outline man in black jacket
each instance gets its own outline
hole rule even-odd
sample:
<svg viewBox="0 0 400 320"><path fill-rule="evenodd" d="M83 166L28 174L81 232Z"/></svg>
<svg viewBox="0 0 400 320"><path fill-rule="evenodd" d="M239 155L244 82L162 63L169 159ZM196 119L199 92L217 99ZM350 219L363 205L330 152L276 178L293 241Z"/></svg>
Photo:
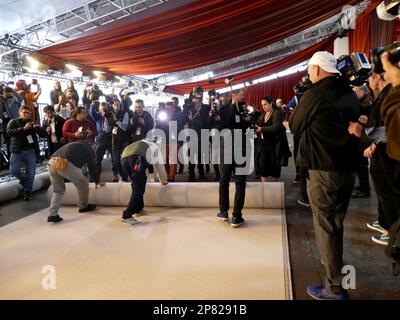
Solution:
<svg viewBox="0 0 400 320"><path fill-rule="evenodd" d="M135 110L131 119L131 121L128 134L130 138L130 143L136 142L146 138L148 132L153 129L154 125L154 120L150 113L144 110L144 101L140 99L137 99L134 104Z"/></svg>
<svg viewBox="0 0 400 320"><path fill-rule="evenodd" d="M46 117L43 121L42 126L43 130L45 130L47 134L47 143L49 151L50 156L61 147L64 143L63 132L63 127L66 120L56 114L53 106L47 105L44 110Z"/></svg>
<svg viewBox="0 0 400 320"><path fill-rule="evenodd" d="M9 122L7 128L7 133L11 138L10 148L11 152L10 163L10 171L19 181L23 188L24 195L22 200L27 201L31 200L31 195L35 175L37 158L39 155L38 134L45 137L45 134L39 125L35 124L31 121L31 109L27 106L22 106L19 110L20 117ZM25 166L25 174L23 174L21 170Z"/></svg>
<svg viewBox="0 0 400 320"><path fill-rule="evenodd" d="M245 166L238 163L235 157L235 150L237 151L241 148L237 148L238 144L242 143L241 155L248 159L246 152L246 135L245 130L251 125L251 118L244 115L244 94L243 90L238 90L233 92L233 98L232 103L228 103L228 97L225 95L221 98L222 102L221 107L216 113L211 109L209 115L212 119L213 126L218 130L221 138L220 153L220 164L219 169L220 173L219 188L219 207L220 211L217 215L217 218L223 221L229 221L229 216L228 212L230 207L229 194L229 187L231 178L233 172L235 175L235 194L231 225L234 229L246 223L242 216L242 210L244 205L245 199L246 180L247 176L238 172L238 168ZM231 133L232 140L226 139L223 132ZM241 141L238 141L234 133L235 130L241 134L239 136ZM226 159L225 155L231 154L231 159ZM213 145L213 152L215 148Z"/></svg>
<svg viewBox="0 0 400 320"><path fill-rule="evenodd" d="M190 110L187 115L188 127L196 132L198 141L198 145L197 150L189 150L191 160L189 164L189 177L190 181L195 181L195 169L196 163L198 169L199 177L203 178L205 174L204 167L205 154L206 150L202 150L201 146L202 142L201 131L209 128L209 119L208 114L209 110L207 108L202 102L200 97L194 96L192 100L193 104Z"/></svg>
<svg viewBox="0 0 400 320"><path fill-rule="evenodd" d="M113 130L112 131L112 154L115 168L117 169L123 182L128 182L128 176L122 167L121 162L121 155L124 149L129 143L129 135L128 137L129 128L131 125L131 120L133 117L133 112L129 109L124 108L121 103L118 99L113 101L113 109L114 111L112 121Z"/></svg>
<svg viewBox="0 0 400 320"><path fill-rule="evenodd" d="M326 270L325 285L318 286L312 285L307 288L308 294L315 299L330 300L342 300L348 298L347 293L342 287L343 247L343 222L353 190L358 156L357 152L359 147L357 139L349 134L348 129L349 124L358 120L360 107L356 96L349 86L335 76L340 73L336 67L336 60L333 55L327 52L318 52L313 55L309 63L308 71L313 88L307 91L294 111L290 121L290 128L293 134L300 134L299 149L297 155L297 164L309 169L310 181L308 187L308 194L312 210L317 244L320 252L321 258Z"/></svg>

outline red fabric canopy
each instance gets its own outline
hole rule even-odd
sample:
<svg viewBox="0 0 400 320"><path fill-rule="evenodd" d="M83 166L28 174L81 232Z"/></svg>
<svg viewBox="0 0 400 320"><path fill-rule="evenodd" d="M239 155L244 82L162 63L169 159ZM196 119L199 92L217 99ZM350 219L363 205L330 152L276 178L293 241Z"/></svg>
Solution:
<svg viewBox="0 0 400 320"><path fill-rule="evenodd" d="M47 55L38 57L42 62L54 67L61 67L60 59L73 63L85 65L110 72L126 74L158 74L185 70L207 65L235 57L261 48L306 29L340 12L343 6L357 4L360 0L254 0L201 0L140 21L131 22L128 18L125 24L116 26L111 23L100 28L98 33L93 34L43 49L39 53Z"/></svg>
<svg viewBox="0 0 400 320"><path fill-rule="evenodd" d="M313 54L318 51L328 51L333 52L333 43L336 36L334 35L310 47L293 54L285 58L263 66L252 70L233 75L233 84L243 83L249 81L282 71L310 59ZM180 84L166 87L163 91L171 93L183 95L189 93L197 85L201 85L204 91L205 91L227 87L227 85L224 81L226 77L214 79L211 84L209 80L192 83Z"/></svg>
<svg viewBox="0 0 400 320"><path fill-rule="evenodd" d="M381 1L382 0L371 0L369 7L357 18L356 23L356 28L349 33L349 49L350 53L355 51L359 52L363 52L369 55L371 48L371 20L372 14L376 14L375 10Z"/></svg>

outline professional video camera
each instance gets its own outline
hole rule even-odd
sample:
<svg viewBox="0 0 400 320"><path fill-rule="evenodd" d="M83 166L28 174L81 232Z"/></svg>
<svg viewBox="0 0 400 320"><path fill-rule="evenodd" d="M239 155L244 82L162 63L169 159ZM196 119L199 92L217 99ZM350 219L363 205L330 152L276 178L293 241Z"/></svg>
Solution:
<svg viewBox="0 0 400 320"><path fill-rule="evenodd" d="M305 92L311 88L312 88L313 85L308 76L309 75L302 77L302 78L298 84L293 87L294 92L296 96L301 97Z"/></svg>
<svg viewBox="0 0 400 320"><path fill-rule="evenodd" d="M373 71L376 73L380 74L384 72L383 66L381 61L381 57L384 52L388 52L389 56L389 61L394 65L400 67L400 42L396 42L394 43L389 45L385 47L381 47L372 49L371 54L372 52Z"/></svg>
<svg viewBox="0 0 400 320"><path fill-rule="evenodd" d="M250 128L255 128L255 126L257 123L258 118L260 113L258 112L256 107L251 105L246 105L242 106L242 108L243 111L240 113L240 117L241 117L243 122L248 122L244 120L246 119L244 118L250 118Z"/></svg>
<svg viewBox="0 0 400 320"><path fill-rule="evenodd" d="M365 53L358 52L354 52L349 55L345 55L340 57L337 62L337 69L341 72L343 80L347 83L354 86L360 86L365 83L368 79L371 73L372 69L371 65Z"/></svg>

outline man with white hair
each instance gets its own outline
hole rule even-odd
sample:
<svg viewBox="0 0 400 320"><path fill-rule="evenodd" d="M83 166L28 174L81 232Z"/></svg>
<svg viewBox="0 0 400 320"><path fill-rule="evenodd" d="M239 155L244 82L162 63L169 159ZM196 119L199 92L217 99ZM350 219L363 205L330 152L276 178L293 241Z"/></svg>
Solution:
<svg viewBox="0 0 400 320"><path fill-rule="evenodd" d="M336 76L341 73L336 69L337 61L330 52L316 52L309 62L308 71L313 87L305 93L292 115L290 122L291 133L300 135L299 149L296 161L298 165L309 169L309 175L308 194L312 211L317 244L321 255L321 261L326 269L325 285L310 285L307 289L308 294L315 299L322 300L344 300L348 299L347 291L342 288L343 248L343 222L346 214L353 190L358 157L358 142L356 138L350 135L347 129L350 122L358 121L360 109L357 97L350 87Z"/></svg>

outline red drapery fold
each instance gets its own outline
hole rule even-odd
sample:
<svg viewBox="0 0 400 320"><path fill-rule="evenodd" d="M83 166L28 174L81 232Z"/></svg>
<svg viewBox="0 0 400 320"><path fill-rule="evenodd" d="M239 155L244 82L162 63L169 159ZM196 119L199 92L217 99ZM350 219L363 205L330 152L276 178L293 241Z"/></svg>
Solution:
<svg viewBox="0 0 400 320"><path fill-rule="evenodd" d="M185 70L207 65L235 57L261 48L306 29L340 12L344 5L354 5L361 0L285 0L201 0L140 21L132 22L127 19L126 23L115 27L112 23L98 29L97 33L73 40L41 50L37 58L42 62L56 68L61 66L62 60L116 73L127 74L157 74Z"/></svg>
<svg viewBox="0 0 400 320"><path fill-rule="evenodd" d="M279 98L283 99L284 103L288 103L289 101L294 95L293 87L298 84L301 79L307 72L300 72L283 77L251 86L245 88L245 100L247 104L254 105L260 110L262 109L261 104L261 100L263 97L270 96L275 100Z"/></svg>
<svg viewBox="0 0 400 320"><path fill-rule="evenodd" d="M275 73L282 71L305 61L310 58L317 51L328 51L333 52L333 43L336 36L332 36L310 47L295 53L285 58L258 68L248 71L233 75L234 79L232 83L237 84L242 83ZM226 77L213 79L211 84L209 80L192 83L180 84L166 87L163 91L171 93L183 95L188 93L192 90L194 86L198 85L202 86L204 91L205 91L227 87L227 85L224 81Z"/></svg>
<svg viewBox="0 0 400 320"><path fill-rule="evenodd" d="M363 52L369 55L371 48L371 20L372 14L376 14L375 10L381 1L382 0L372 0L370 4L366 10L357 18L356 23L356 28L350 31L349 36L349 49L350 53L355 51L358 52Z"/></svg>

